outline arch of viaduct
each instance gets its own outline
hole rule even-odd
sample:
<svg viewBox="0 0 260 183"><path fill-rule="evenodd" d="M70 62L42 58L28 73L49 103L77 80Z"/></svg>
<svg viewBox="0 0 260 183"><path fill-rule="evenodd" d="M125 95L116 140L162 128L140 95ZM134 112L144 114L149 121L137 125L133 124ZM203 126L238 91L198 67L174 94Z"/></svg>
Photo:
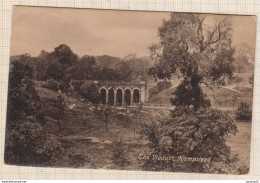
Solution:
<svg viewBox="0 0 260 183"><path fill-rule="evenodd" d="M125 82L105 81L104 82L98 81L94 82L98 85L99 92L101 96L101 103L106 104L118 106L131 106L139 103L143 103L147 101L148 95L146 89L146 83L144 82L133 82L129 83Z"/></svg>

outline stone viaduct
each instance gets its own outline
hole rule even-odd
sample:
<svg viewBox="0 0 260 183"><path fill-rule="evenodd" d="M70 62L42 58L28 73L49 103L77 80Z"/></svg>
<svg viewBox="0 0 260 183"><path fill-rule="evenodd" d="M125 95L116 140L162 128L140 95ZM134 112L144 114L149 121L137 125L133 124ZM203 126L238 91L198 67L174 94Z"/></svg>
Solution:
<svg viewBox="0 0 260 183"><path fill-rule="evenodd" d="M94 83L98 86L99 92L101 96L101 103L106 104L118 106L131 106L140 103L144 103L148 100L149 96L149 92L148 92L146 83L144 82L134 82L128 83L128 82L108 81L94 81Z"/></svg>

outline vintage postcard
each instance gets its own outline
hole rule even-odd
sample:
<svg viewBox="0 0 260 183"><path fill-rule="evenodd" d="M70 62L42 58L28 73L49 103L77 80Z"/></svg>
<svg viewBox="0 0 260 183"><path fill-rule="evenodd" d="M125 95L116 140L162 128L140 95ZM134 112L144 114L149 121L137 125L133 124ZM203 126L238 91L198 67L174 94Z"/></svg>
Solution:
<svg viewBox="0 0 260 183"><path fill-rule="evenodd" d="M250 149L256 35L256 16L247 16L189 13L132 11L55 8L15 6L13 10L6 129L5 152L5 164L47 167L71 167L75 168L181 172L230 174L248 174L250 165Z"/></svg>

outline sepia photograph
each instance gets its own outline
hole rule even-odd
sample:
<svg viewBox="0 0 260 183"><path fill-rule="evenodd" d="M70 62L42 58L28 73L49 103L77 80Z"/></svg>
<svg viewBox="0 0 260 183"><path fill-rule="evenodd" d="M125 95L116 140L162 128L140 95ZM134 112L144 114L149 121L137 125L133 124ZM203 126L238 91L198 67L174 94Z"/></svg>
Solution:
<svg viewBox="0 0 260 183"><path fill-rule="evenodd" d="M256 34L256 16L173 12L130 11L114 10L13 6L8 90L4 160L6 164L19 166L127 170L143 171L230 174L249 174L250 155Z"/></svg>

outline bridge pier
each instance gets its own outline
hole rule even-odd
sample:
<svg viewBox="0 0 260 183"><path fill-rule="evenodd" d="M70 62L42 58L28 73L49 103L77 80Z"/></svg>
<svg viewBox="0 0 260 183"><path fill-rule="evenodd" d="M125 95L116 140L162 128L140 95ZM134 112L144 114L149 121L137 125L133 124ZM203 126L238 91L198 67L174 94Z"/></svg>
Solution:
<svg viewBox="0 0 260 183"><path fill-rule="evenodd" d="M108 96L108 91L106 91L106 104L108 104L108 98L109 94Z"/></svg>
<svg viewBox="0 0 260 183"><path fill-rule="evenodd" d="M130 90L131 93L130 97L131 95L130 100L130 106L134 105L133 104L133 91Z"/></svg>
<svg viewBox="0 0 260 183"><path fill-rule="evenodd" d="M116 106L117 102L117 91L114 91L114 106Z"/></svg>
<svg viewBox="0 0 260 183"><path fill-rule="evenodd" d="M125 104L125 99L124 101L125 97L125 94L123 90L122 93L122 106L126 105Z"/></svg>

